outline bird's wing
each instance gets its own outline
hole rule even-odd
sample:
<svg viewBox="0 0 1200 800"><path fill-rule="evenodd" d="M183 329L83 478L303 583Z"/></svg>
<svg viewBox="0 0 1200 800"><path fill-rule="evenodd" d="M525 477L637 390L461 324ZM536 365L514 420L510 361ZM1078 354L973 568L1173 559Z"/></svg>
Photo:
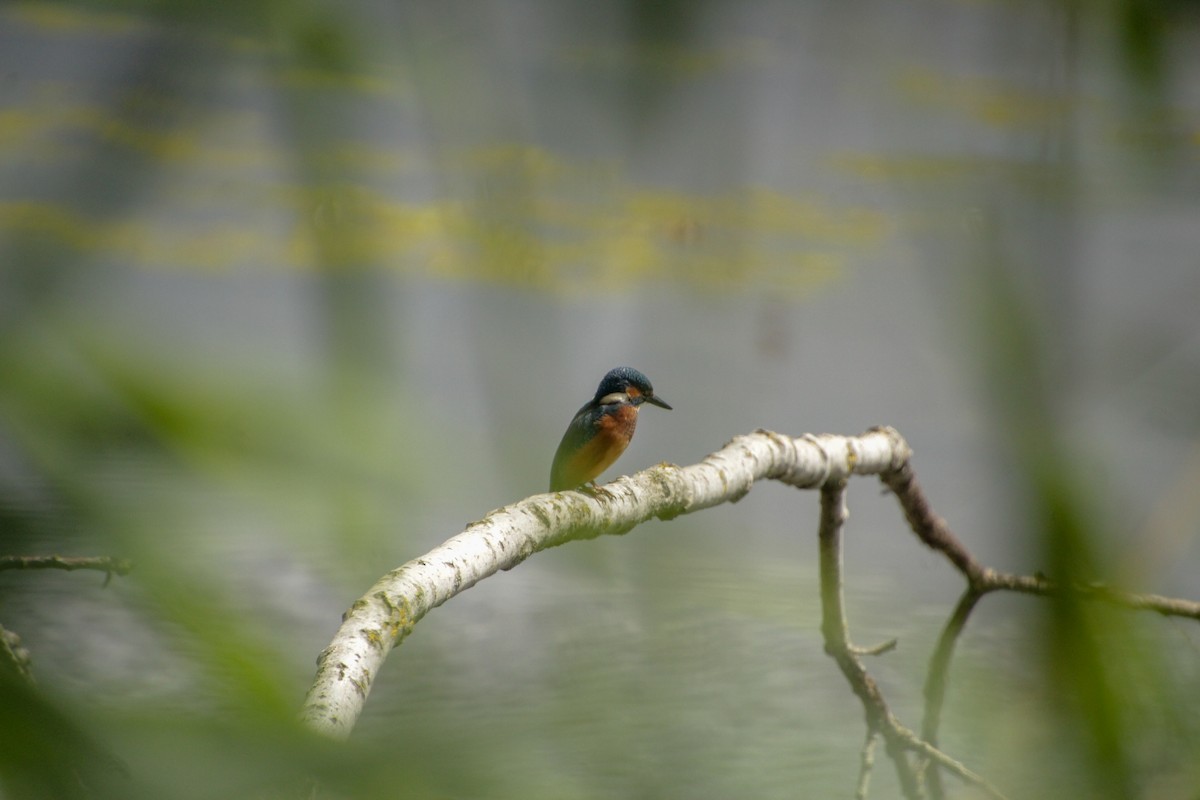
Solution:
<svg viewBox="0 0 1200 800"><path fill-rule="evenodd" d="M590 402L579 409L573 418L561 440L552 463L551 478L551 492L575 488L579 483L571 484L571 479L566 473L573 456L587 443L594 431L596 417L602 412Z"/></svg>

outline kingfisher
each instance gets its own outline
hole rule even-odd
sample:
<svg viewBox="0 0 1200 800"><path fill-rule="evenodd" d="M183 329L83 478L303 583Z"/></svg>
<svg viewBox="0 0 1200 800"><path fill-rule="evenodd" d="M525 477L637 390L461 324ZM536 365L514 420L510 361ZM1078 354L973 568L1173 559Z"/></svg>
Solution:
<svg viewBox="0 0 1200 800"><path fill-rule="evenodd" d="M630 367L617 367L606 374L600 383L593 398L576 413L559 445L553 461L550 479L550 492L573 489L591 481L616 461L629 444L634 434L640 405L647 402L668 410L673 408L654 394L653 386L644 374Z"/></svg>

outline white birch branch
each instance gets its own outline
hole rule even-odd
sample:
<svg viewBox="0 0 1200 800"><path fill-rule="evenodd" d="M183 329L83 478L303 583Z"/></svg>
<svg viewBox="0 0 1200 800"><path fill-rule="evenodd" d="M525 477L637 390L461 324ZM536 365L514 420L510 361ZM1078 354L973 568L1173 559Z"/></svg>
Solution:
<svg viewBox="0 0 1200 800"><path fill-rule="evenodd" d="M893 472L908 461L910 450L903 438L892 428L878 428L857 437L831 435L792 437L761 430L737 437L698 464L686 467L664 464L604 485L591 494L575 491L536 495L492 512L427 554L386 574L350 608L330 645L319 655L317 675L304 703L302 718L312 729L336 738L349 736L387 654L406 637L427 612L497 571L510 569L538 551L576 539L623 533L652 518L667 519L742 498L757 480L769 477L800 488L815 488L850 476Z"/></svg>

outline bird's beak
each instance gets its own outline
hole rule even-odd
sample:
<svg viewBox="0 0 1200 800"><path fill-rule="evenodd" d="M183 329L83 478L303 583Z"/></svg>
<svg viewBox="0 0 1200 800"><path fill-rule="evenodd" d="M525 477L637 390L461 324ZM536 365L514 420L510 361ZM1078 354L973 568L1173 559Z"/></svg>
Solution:
<svg viewBox="0 0 1200 800"><path fill-rule="evenodd" d="M661 399L653 395L647 395L644 401L668 410L672 410L672 406L671 406Z"/></svg>

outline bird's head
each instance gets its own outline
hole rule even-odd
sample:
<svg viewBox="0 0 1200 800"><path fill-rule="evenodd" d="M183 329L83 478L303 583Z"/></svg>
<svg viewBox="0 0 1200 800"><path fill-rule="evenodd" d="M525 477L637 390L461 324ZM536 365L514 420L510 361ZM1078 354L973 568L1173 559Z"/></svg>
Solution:
<svg viewBox="0 0 1200 800"><path fill-rule="evenodd" d="M648 378L638 370L628 367L617 367L606 374L599 385L593 401L597 405L604 405L628 403L637 406L646 402L670 410L671 406L656 396Z"/></svg>

